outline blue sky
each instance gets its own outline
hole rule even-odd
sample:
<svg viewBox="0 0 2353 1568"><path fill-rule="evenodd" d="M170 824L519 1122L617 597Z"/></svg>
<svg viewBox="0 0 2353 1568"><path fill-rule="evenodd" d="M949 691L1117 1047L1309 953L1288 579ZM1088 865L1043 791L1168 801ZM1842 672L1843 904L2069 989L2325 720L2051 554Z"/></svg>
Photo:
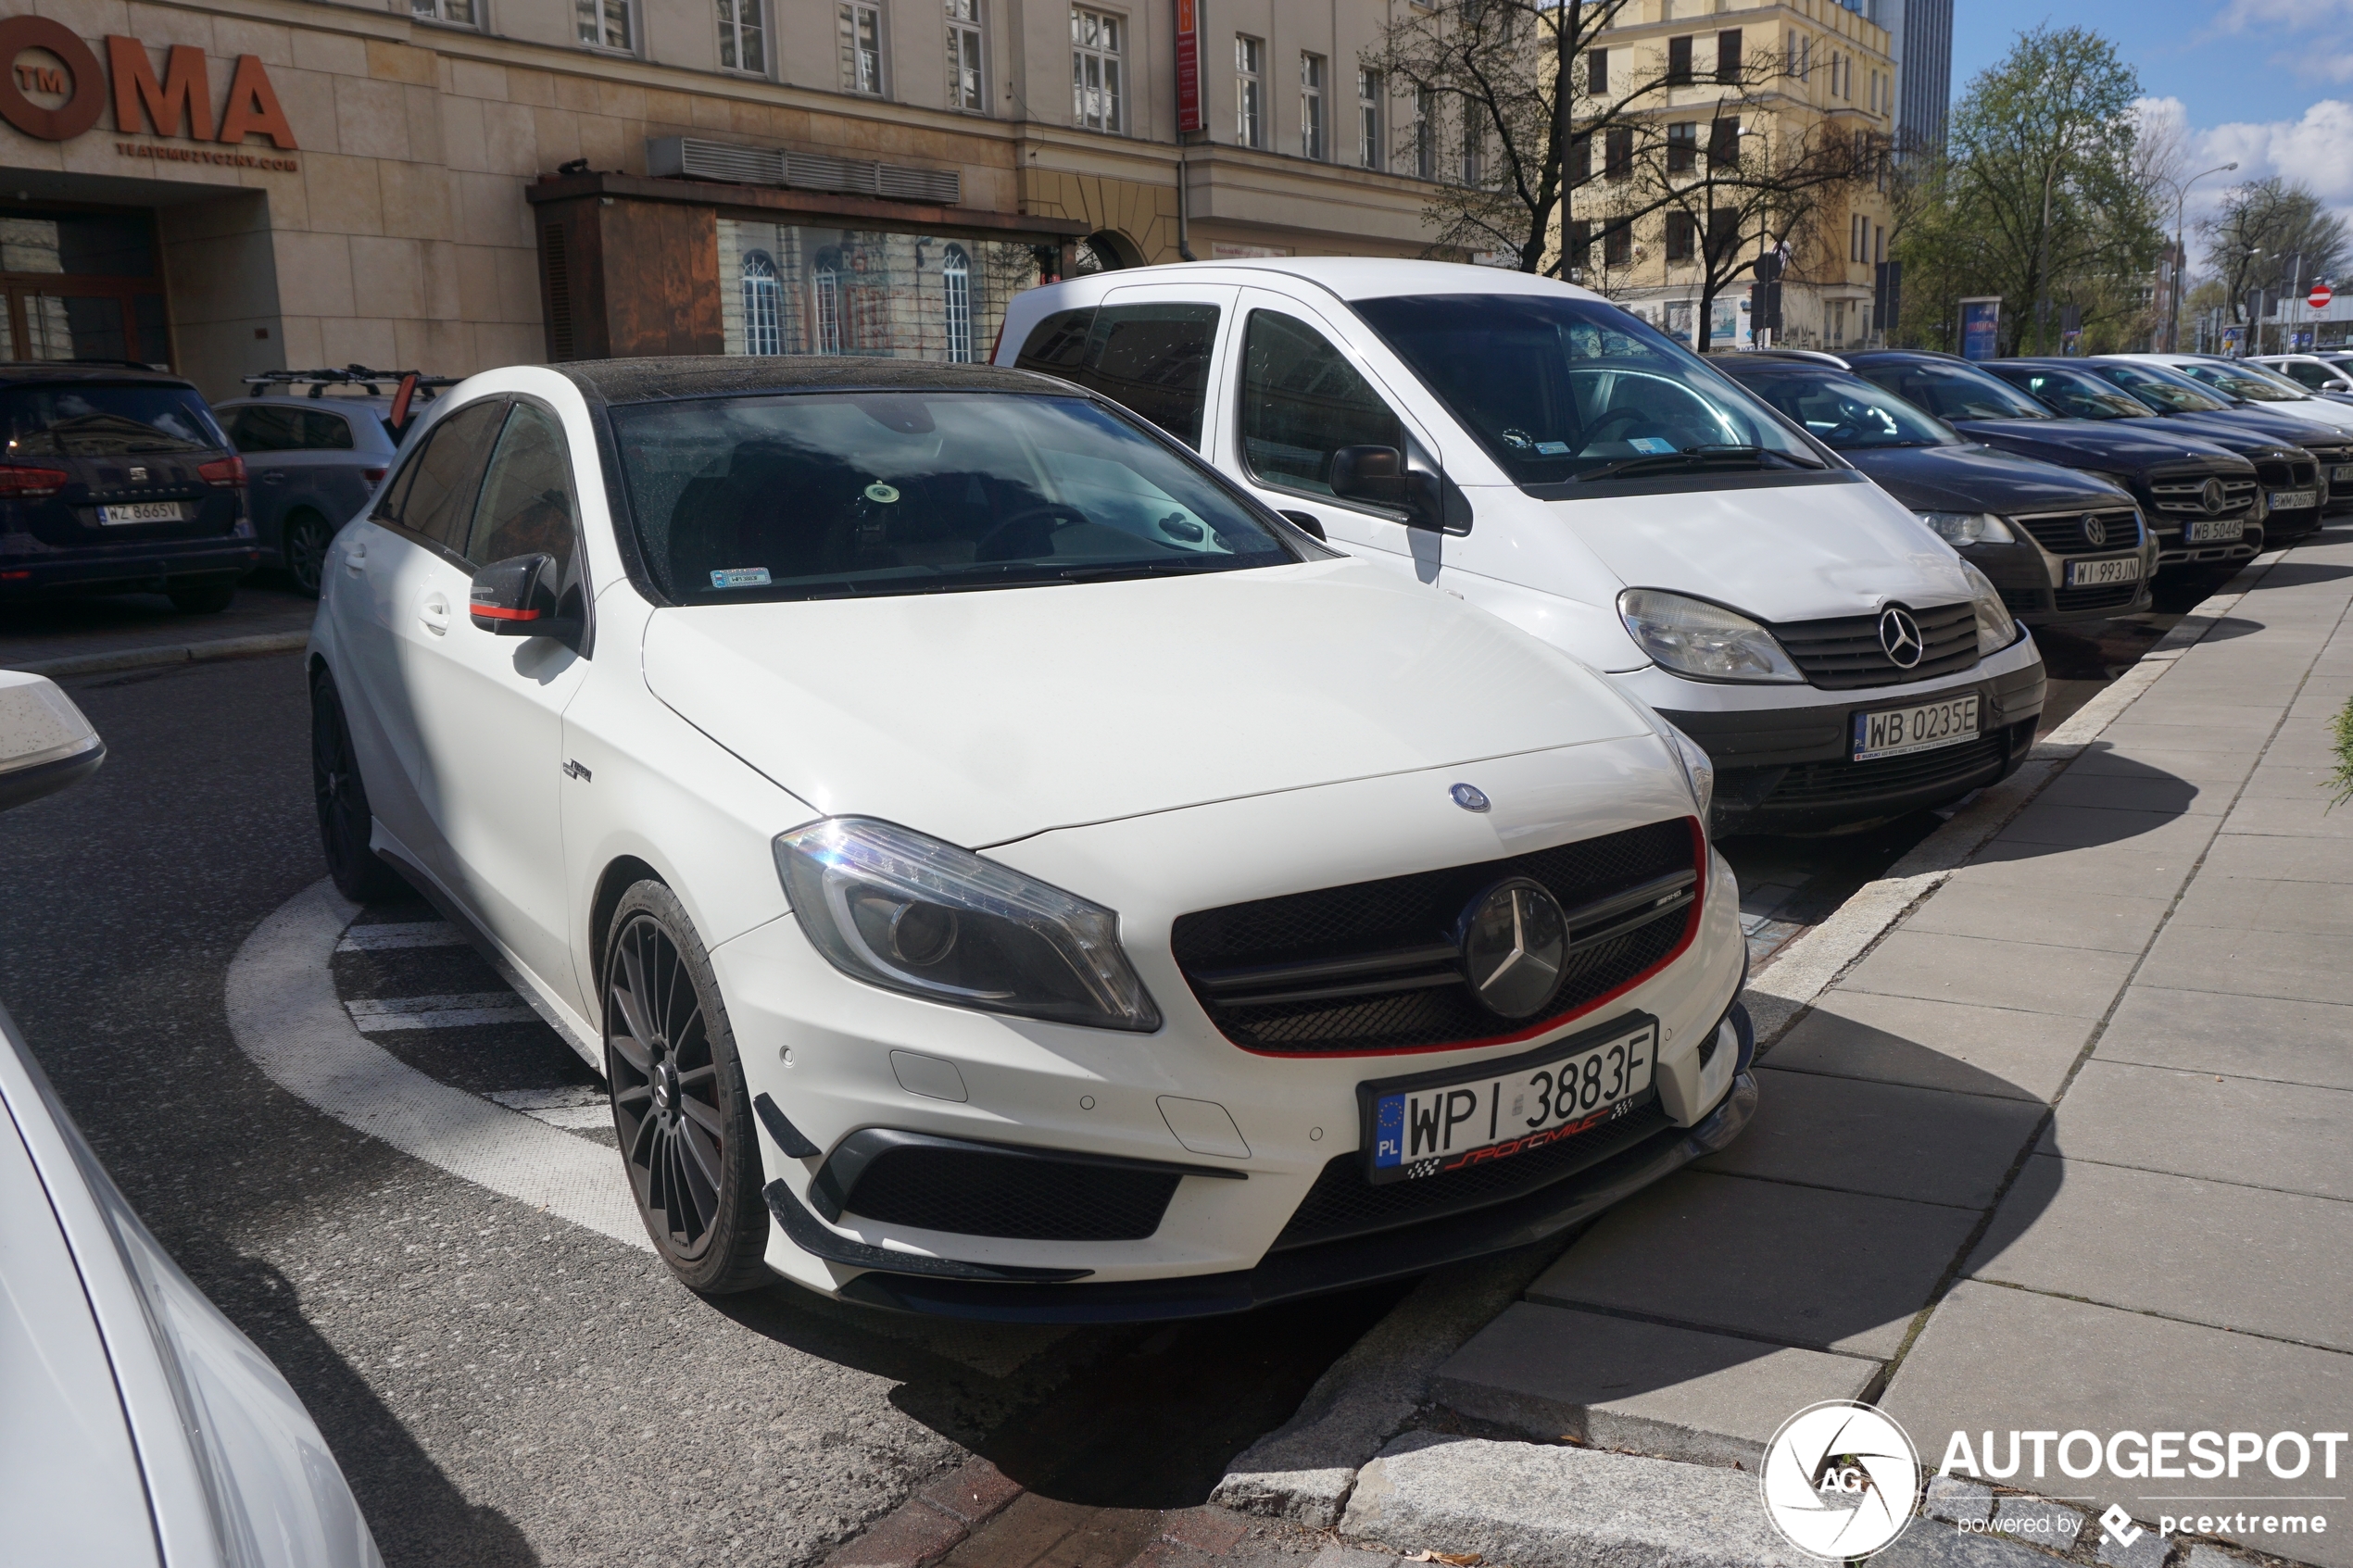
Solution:
<svg viewBox="0 0 2353 1568"><path fill-rule="evenodd" d="M1957 96L1974 74L2001 58L2019 32L2046 21L2083 26L2106 33L2138 72L2155 117L2178 119L2186 133L2191 173L2236 158L2240 172L2206 180L2194 190L2193 213L2233 180L2273 174L2304 181L2333 205L2353 216L2353 0L1956 0L1953 70Z"/></svg>

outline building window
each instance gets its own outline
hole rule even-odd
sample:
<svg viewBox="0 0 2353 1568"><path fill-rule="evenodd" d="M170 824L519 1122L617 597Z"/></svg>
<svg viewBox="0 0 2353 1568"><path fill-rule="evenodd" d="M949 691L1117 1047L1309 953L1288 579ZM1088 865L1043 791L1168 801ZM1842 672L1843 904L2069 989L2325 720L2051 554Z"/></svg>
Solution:
<svg viewBox="0 0 2353 1568"><path fill-rule="evenodd" d="M1676 122L1668 124L1667 138L1667 169L1669 174L1687 174L1695 171L1697 149L1697 122Z"/></svg>
<svg viewBox="0 0 2353 1568"><path fill-rule="evenodd" d="M1302 121L1302 156L1320 161L1327 157L1326 107L1327 62L1323 56L1302 53L1300 59Z"/></svg>
<svg viewBox="0 0 2353 1568"><path fill-rule="evenodd" d="M1572 270L1580 270L1590 264L1590 255L1592 244L1592 225L1590 220L1577 220L1567 223L1566 227L1566 262Z"/></svg>
<svg viewBox="0 0 2353 1568"><path fill-rule="evenodd" d="M1721 31L1717 37L1716 81L1722 84L1736 84L1740 80L1743 64L1743 41L1741 29Z"/></svg>
<svg viewBox="0 0 2353 1568"><path fill-rule="evenodd" d="M830 260L823 260L812 276L812 312L813 320L813 346L816 353L824 355L840 355L843 351L840 290L838 270Z"/></svg>
<svg viewBox="0 0 2353 1568"><path fill-rule="evenodd" d="M1461 143L1460 179L1465 187L1483 188L1485 184L1484 148L1484 121L1481 116L1481 107L1476 101L1466 98L1461 107Z"/></svg>
<svg viewBox="0 0 2353 1568"><path fill-rule="evenodd" d="M1415 93L1415 118L1412 130L1416 176L1424 180L1434 180L1436 176L1436 137L1434 115L1434 94L1431 89L1417 88Z"/></svg>
<svg viewBox="0 0 2353 1568"><path fill-rule="evenodd" d="M1359 159L1361 167L1380 170L1386 164L1382 136L1381 111L1383 79L1380 73L1361 69L1356 72L1360 149Z"/></svg>
<svg viewBox="0 0 2353 1568"><path fill-rule="evenodd" d="M1084 128L1116 133L1124 129L1123 20L1116 17L1074 6L1071 12L1075 124Z"/></svg>
<svg viewBox="0 0 2353 1568"><path fill-rule="evenodd" d="M1631 176L1633 158L1633 130L1629 127L1617 127L1606 131L1604 141L1604 177L1611 181L1624 181Z"/></svg>
<svg viewBox="0 0 2353 1568"><path fill-rule="evenodd" d="M1630 223L1623 219L1604 224L1602 236L1604 267L1624 267L1631 264L1631 235Z"/></svg>
<svg viewBox="0 0 2353 1568"><path fill-rule="evenodd" d="M972 323L969 259L962 245L949 245L941 264L947 354L950 363L971 363L974 359L974 336Z"/></svg>
<svg viewBox="0 0 2353 1568"><path fill-rule="evenodd" d="M874 96L884 94L881 6L874 0L846 0L838 6L839 72L841 91Z"/></svg>
<svg viewBox="0 0 2353 1568"><path fill-rule="evenodd" d="M1695 245L1696 225L1690 213L1671 210L1666 217L1665 238L1666 259L1669 264L1692 260Z"/></svg>
<svg viewBox="0 0 2353 1568"><path fill-rule="evenodd" d="M459 26L475 27L479 25L479 16L473 0L411 0L413 15L421 19L435 20Z"/></svg>
<svg viewBox="0 0 2353 1568"><path fill-rule="evenodd" d="M1719 262L1731 256L1738 247L1741 226L1741 215L1736 208L1717 208L1709 211L1706 236L1707 256L1714 261Z"/></svg>
<svg viewBox="0 0 2353 1568"><path fill-rule="evenodd" d="M575 0L579 39L585 45L619 51L631 51L634 47L634 30L631 0Z"/></svg>
<svg viewBox="0 0 2353 1568"><path fill-rule="evenodd" d="M761 0L716 0L720 45L720 62L724 69L759 74L766 73L764 42L761 10Z"/></svg>
<svg viewBox="0 0 2353 1568"><path fill-rule="evenodd" d="M1592 175L1591 132L1572 134L1567 156L1567 184L1573 189L1589 182Z"/></svg>
<svg viewBox="0 0 2353 1568"><path fill-rule="evenodd" d="M1589 51L1587 74L1589 94L1598 97L1605 95L1608 90L1608 53L1606 49L1596 48Z"/></svg>
<svg viewBox="0 0 2353 1568"><path fill-rule="evenodd" d="M1693 82L1693 38L1689 34L1668 39L1668 56L1666 81L1668 85L1688 85Z"/></svg>
<svg viewBox="0 0 2353 1568"><path fill-rule="evenodd" d="M1737 119L1721 119L1711 122L1709 130L1708 159L1712 169L1728 170L1738 166L1741 131Z"/></svg>
<svg viewBox="0 0 2353 1568"><path fill-rule="evenodd" d="M988 112L987 81L983 67L980 0L944 0L947 27L948 77L947 104L951 107L973 113Z"/></svg>
<svg viewBox="0 0 2353 1568"><path fill-rule="evenodd" d="M765 251L756 250L745 254L739 267L742 308L744 315L745 352L753 355L778 355L782 353L781 311L781 290L774 261Z"/></svg>
<svg viewBox="0 0 2353 1568"><path fill-rule="evenodd" d="M1237 116L1236 139L1239 145L1255 148L1265 146L1264 95L1264 41L1244 35L1236 35Z"/></svg>

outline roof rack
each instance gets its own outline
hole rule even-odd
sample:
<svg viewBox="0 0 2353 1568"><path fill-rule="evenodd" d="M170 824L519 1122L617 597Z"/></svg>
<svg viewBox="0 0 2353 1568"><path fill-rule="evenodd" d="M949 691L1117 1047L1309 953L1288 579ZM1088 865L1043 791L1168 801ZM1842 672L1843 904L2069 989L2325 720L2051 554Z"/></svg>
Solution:
<svg viewBox="0 0 2353 1568"><path fill-rule="evenodd" d="M321 397L328 386L364 386L369 395L382 395L386 383L396 386L412 378L415 389L430 399L435 390L458 384L463 377L430 376L415 371L372 370L356 363L342 368L258 372L241 378L252 389L308 387L310 397Z"/></svg>

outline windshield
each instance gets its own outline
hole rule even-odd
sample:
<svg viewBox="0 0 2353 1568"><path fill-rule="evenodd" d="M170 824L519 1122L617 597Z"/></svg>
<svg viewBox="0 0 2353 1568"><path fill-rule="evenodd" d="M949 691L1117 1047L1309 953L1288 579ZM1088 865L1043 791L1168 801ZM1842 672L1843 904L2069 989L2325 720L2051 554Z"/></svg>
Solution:
<svg viewBox="0 0 2353 1568"><path fill-rule="evenodd" d="M2057 417L2032 398L1987 372L1963 364L1905 361L1860 365L1856 373L1944 420L2049 419Z"/></svg>
<svg viewBox="0 0 2353 1568"><path fill-rule="evenodd" d="M2148 405L2171 413L2203 413L2227 410L2233 406L2174 371L2136 364L2103 362L2087 367L2094 372Z"/></svg>
<svg viewBox="0 0 2353 1568"><path fill-rule="evenodd" d="M1353 308L1446 404L1515 483L1526 485L1724 469L1821 469L1823 461L1761 403L1683 348L1609 304L1563 295L1499 294L1403 296L1354 301Z"/></svg>
<svg viewBox="0 0 2353 1568"><path fill-rule="evenodd" d="M2303 389L2257 374L2239 367L2221 364L2191 363L2173 367L2185 375L2221 391L2232 397L2259 402L2296 401L2304 399L2308 395Z"/></svg>
<svg viewBox="0 0 2353 1568"><path fill-rule="evenodd" d="M218 451L229 447L202 397L192 388L153 383L115 385L62 383L51 385L21 385L0 395L0 435L5 435L6 458L91 458L139 454L166 454Z"/></svg>
<svg viewBox="0 0 2353 1568"><path fill-rule="evenodd" d="M2092 374L2078 370L2019 365L1995 366L1994 373L2023 390L2061 415L2072 419L2101 420L2147 418L2151 408Z"/></svg>
<svg viewBox="0 0 2353 1568"><path fill-rule="evenodd" d="M1920 409L1857 376L1827 369L1762 367L1738 375L1742 384L1825 444L1838 450L1957 445L1957 439L1949 429Z"/></svg>
<svg viewBox="0 0 2353 1568"><path fill-rule="evenodd" d="M911 594L1275 566L1302 558L1203 470L1108 410L1083 398L973 393L877 393L771 395L627 406L612 411L624 481L644 557L663 591L678 604Z"/></svg>

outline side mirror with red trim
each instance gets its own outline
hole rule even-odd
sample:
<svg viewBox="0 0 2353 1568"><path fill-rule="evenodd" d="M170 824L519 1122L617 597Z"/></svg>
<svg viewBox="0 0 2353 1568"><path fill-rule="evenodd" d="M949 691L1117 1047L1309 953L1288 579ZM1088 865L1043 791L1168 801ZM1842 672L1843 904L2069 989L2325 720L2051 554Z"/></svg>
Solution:
<svg viewBox="0 0 2353 1568"><path fill-rule="evenodd" d="M522 637L552 636L572 645L577 641L581 627L577 620L559 615L558 568L553 557L543 552L508 558L481 568L472 580L469 608L473 625L495 635Z"/></svg>

